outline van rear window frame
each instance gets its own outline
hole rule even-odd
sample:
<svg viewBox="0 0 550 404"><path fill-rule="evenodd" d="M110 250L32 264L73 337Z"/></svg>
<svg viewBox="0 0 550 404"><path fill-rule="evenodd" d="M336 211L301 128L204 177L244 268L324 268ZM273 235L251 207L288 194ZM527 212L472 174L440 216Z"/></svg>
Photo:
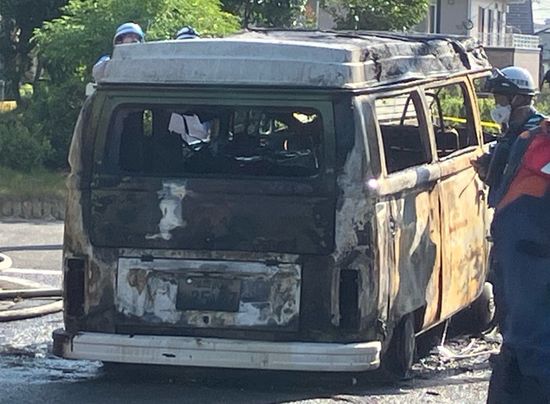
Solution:
<svg viewBox="0 0 550 404"><path fill-rule="evenodd" d="M223 102L217 102L221 97L203 98L180 97L172 95L162 99L146 97L133 96L129 94L118 96L108 97L103 109L103 116L107 116L98 130L106 134L96 148L96 161L98 166L95 170L98 174L123 175L131 175L147 177L171 177L175 178L200 177L251 179L270 179L281 178L287 180L311 180L320 178L334 171L330 168L334 163L334 136L333 109L332 100L326 98L318 100L310 97L301 101L299 97L294 97L290 103L286 100L281 98L271 98L259 99L255 97L223 98ZM199 107L212 105L218 107L239 108L239 107L284 109L312 110L319 114L322 130L319 147L319 167L314 175L260 175L209 173L185 172L140 172L125 170L119 165L118 146L121 142L114 140L112 127L114 123L113 118L119 109L137 107L145 110L157 106L169 108L184 105ZM113 144L117 144L117 148L113 148Z"/></svg>

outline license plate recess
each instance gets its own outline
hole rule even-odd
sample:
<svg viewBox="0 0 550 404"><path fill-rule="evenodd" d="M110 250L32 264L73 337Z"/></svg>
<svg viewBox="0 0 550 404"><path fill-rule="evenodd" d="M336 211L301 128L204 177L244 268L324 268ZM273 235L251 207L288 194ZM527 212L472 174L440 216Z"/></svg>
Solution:
<svg viewBox="0 0 550 404"><path fill-rule="evenodd" d="M176 303L177 310L194 310L215 311L238 312L241 292L241 281L237 279L231 279L218 277L204 276L187 276L178 281L178 289Z"/></svg>

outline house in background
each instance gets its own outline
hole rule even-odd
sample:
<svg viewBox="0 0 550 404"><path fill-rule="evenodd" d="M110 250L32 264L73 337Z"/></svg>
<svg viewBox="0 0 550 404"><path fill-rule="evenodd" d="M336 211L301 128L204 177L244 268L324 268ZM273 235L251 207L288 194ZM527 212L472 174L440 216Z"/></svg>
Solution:
<svg viewBox="0 0 550 404"><path fill-rule="evenodd" d="M466 35L477 37L484 46L491 62L496 67L502 67L513 65L523 67L529 70L535 79L540 78L540 58L539 37L533 34L533 17L531 0L432 0L427 17L415 28L419 31L426 32ZM511 21L520 26L511 25ZM528 30L526 34L521 28Z"/></svg>
<svg viewBox="0 0 550 404"><path fill-rule="evenodd" d="M421 32L466 35L478 38L485 48L490 61L496 67L503 67L513 65L523 67L529 70L535 79L540 79L542 73L540 68L541 62L541 50L539 46L539 37L533 34L533 23L532 0L431 0L426 18L412 30ZM313 8L317 10L317 24L319 29L334 29L334 21L328 13L318 7L319 0L311 0L307 3L315 4Z"/></svg>
<svg viewBox="0 0 550 404"><path fill-rule="evenodd" d="M526 0L522 3L516 4L510 4L509 9L507 25L515 32L522 34L527 34L531 35L534 34L534 24L533 17L532 0Z"/></svg>
<svg viewBox="0 0 550 404"><path fill-rule="evenodd" d="M546 24L534 33L540 38L540 42L542 50L541 64L544 72L550 70L550 19L546 19Z"/></svg>

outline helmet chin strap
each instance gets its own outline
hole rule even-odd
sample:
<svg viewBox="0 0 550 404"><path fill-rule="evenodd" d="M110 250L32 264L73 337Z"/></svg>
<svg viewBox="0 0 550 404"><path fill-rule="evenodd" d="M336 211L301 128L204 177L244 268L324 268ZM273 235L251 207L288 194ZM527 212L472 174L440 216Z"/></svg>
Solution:
<svg viewBox="0 0 550 404"><path fill-rule="evenodd" d="M523 125L530 115L531 111L531 104L524 104L526 105L521 105L517 107L512 107L511 115L508 122L508 126Z"/></svg>
<svg viewBox="0 0 550 404"><path fill-rule="evenodd" d="M509 98L509 102L513 109L519 109L525 107L526 107L530 108L532 104L532 100L531 98L530 102L517 105L515 105L516 101L517 101L518 97L527 97L525 96L516 94L510 97Z"/></svg>

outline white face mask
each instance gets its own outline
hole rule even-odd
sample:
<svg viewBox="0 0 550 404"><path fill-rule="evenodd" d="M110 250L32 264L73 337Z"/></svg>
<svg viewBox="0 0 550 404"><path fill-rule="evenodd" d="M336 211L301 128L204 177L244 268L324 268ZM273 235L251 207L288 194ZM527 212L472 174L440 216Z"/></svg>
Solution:
<svg viewBox="0 0 550 404"><path fill-rule="evenodd" d="M512 107L511 109L511 105L502 106L502 105L497 104L495 108L490 111L491 118L496 122L500 124L507 124L510 118Z"/></svg>

